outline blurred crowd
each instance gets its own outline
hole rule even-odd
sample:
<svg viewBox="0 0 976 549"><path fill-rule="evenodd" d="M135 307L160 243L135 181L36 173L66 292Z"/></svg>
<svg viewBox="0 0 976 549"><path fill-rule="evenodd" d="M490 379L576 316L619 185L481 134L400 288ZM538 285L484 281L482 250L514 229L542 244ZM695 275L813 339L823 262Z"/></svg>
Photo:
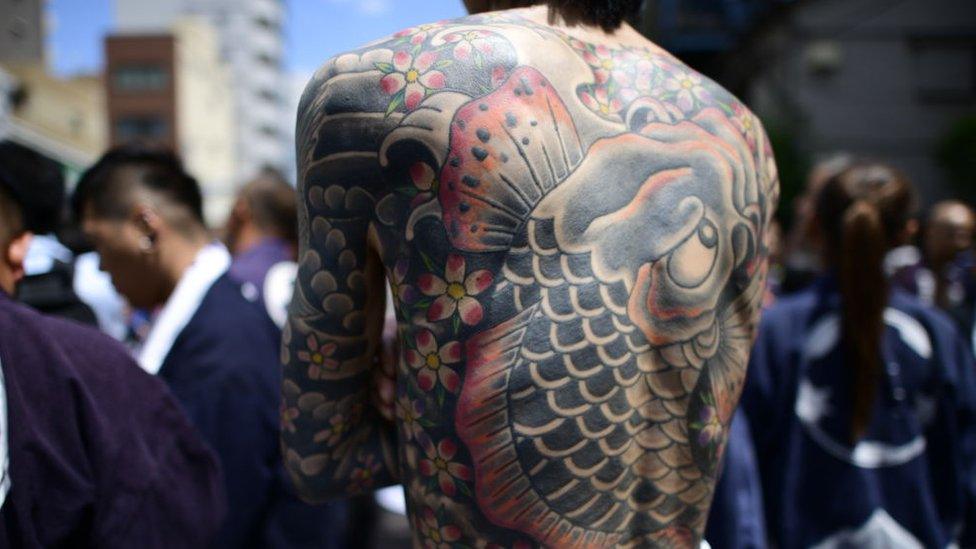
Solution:
<svg viewBox="0 0 976 549"><path fill-rule="evenodd" d="M976 344L976 265L973 260L976 219L971 205L953 199L936 203L920 212L917 187L891 165L839 153L813 166L803 192L792 205L794 223L788 232L775 226L768 236L770 263L765 309L750 361L740 406L734 421L706 537L714 547L970 547L976 544Z"/></svg>
<svg viewBox="0 0 976 549"><path fill-rule="evenodd" d="M199 186L170 151L133 145L112 149L82 175L69 198L61 171L54 162L16 143L0 142L0 330L7 417L1 417L4 509L0 537L15 545L194 546L215 537L223 547L355 547L370 544L379 512L371 499L312 505L297 500L283 471L278 443L280 384L278 344L296 272L296 199L293 186L275 171L264 171L242 187L225 224L216 232L204 225ZM768 236L770 263L764 316L731 435L706 537L713 547L805 547L827 538L833 547L862 546L866 540L884 540L881 546L945 546L957 539L972 544L976 487L976 331L976 217L970 205L957 201L940 202L920 212L914 184L888 165L840 154L815 166L803 194L792 205L794 222L787 232L777 227ZM7 493L11 477L31 487ZM51 318L66 317L92 328Z"/></svg>
<svg viewBox="0 0 976 549"><path fill-rule="evenodd" d="M8 415L0 431L5 435L7 478L17 479L4 508L3 538L16 546L190 547L214 540L221 547L346 547L346 503L313 506L298 500L285 476L278 444L280 377L277 349L296 270L296 217L294 188L279 174L268 170L242 186L225 225L217 233L204 226L200 188L171 151L134 145L112 149L82 175L69 199L59 164L12 141L0 143L0 202L5 279L0 294L0 320L19 329L0 329L3 354ZM15 306L9 297L49 316ZM53 317L70 318L75 324L53 322ZM36 335L36 344L27 344L28 334Z"/></svg>

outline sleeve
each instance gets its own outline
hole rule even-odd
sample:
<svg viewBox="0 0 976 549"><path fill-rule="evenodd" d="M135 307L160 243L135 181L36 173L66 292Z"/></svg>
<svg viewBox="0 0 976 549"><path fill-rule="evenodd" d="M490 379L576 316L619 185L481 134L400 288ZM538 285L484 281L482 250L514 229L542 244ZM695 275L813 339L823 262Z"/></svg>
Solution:
<svg viewBox="0 0 976 549"><path fill-rule="evenodd" d="M976 548L976 363L968 345L961 337L956 337L954 344L954 359L947 362L947 366L956 366L951 374L956 379L950 392L951 400L945 403L947 414L951 414L955 428L959 454L957 461L960 467L960 483L962 487L962 522L963 528L960 539L960 545L964 548Z"/></svg>
<svg viewBox="0 0 976 549"><path fill-rule="evenodd" d="M277 406L269 405L247 380L229 380L221 391L220 402L214 409L217 415L214 425L214 443L224 465L229 505L227 518L218 538L218 547L241 547L249 544L249 536L261 536L259 545L269 547L326 547L330 539L342 532L342 525L335 520L344 503L332 502L321 505L311 505L300 500L286 477L278 446ZM265 386L278 386L269 382Z"/></svg>
<svg viewBox="0 0 976 549"><path fill-rule="evenodd" d="M123 407L119 409L103 409L103 444L93 441L92 450L116 449L111 455L92 458L102 472L98 484L99 493L94 522L94 546L109 548L132 548L205 547L213 541L225 512L225 502L219 467L215 457L162 383L141 371L133 362L127 362L117 382L129 398L121 399ZM108 406L104 395L99 399Z"/></svg>
<svg viewBox="0 0 976 549"><path fill-rule="evenodd" d="M971 351L947 318L932 318L929 328L932 337L934 353L931 362L935 366L934 385L929 391L934 398L931 419L926 421L925 407L920 408L926 438L929 474L940 516L947 533L960 543L961 547L976 547L976 444L976 367Z"/></svg>
<svg viewBox="0 0 976 549"><path fill-rule="evenodd" d="M779 416L776 409L781 399L779 385L781 369L785 367L783 356L787 351L780 342L779 331L784 329L776 310L765 312L751 353L744 387L739 406L743 412L758 454L763 456L763 450L771 443L774 426L770 419Z"/></svg>
<svg viewBox="0 0 976 549"><path fill-rule="evenodd" d="M254 525L265 522L267 510L276 480L276 467L280 465L277 452L277 431L275 427L276 411L261 394L262 390L249 380L234 376L223 383L216 402L211 410L214 414L211 432L213 443L223 465L229 504L228 515L219 537L222 546L243 546L247 540L247 536L255 531Z"/></svg>
<svg viewBox="0 0 976 549"><path fill-rule="evenodd" d="M227 513L218 538L218 546L242 546L249 537L259 532L262 524L275 477L275 467L281 464L277 453L274 403L267 395L277 387L271 379L264 385L260 379L252 379L245 368L232 372L225 368L211 368L201 363L220 359L220 352L216 350L208 356L197 356L191 368L196 367L201 371L218 370L215 374L193 381L193 392L184 392L181 399L195 425L216 453L221 464L223 485L227 498ZM246 356L232 355L221 360L247 360Z"/></svg>
<svg viewBox="0 0 976 549"><path fill-rule="evenodd" d="M747 420L740 408L736 413L731 424L729 440L726 447L722 474L716 486L715 494L704 537L714 549L766 549L766 529L764 517L762 491L755 451Z"/></svg>
<svg viewBox="0 0 976 549"><path fill-rule="evenodd" d="M795 342L800 339L799 329L791 311L775 307L763 314L758 335L751 354L740 409L752 440L756 471L759 478L759 500L764 512L764 530L769 534L768 539L775 542L780 515L778 487L781 483L783 467L778 451L782 444L785 417L789 417L789 411L792 404L789 383L795 374Z"/></svg>
<svg viewBox="0 0 976 549"><path fill-rule="evenodd" d="M191 382L194 388L189 405L192 417L220 458L228 501L228 514L218 537L218 547L237 547L252 544L271 547L324 547L342 528L334 519L341 504L330 506L312 506L300 501L286 478L279 447L279 387L276 341L280 334L263 315L248 318L251 322L237 326L232 335L210 345L194 344L193 363L186 371L215 372L212 376Z"/></svg>

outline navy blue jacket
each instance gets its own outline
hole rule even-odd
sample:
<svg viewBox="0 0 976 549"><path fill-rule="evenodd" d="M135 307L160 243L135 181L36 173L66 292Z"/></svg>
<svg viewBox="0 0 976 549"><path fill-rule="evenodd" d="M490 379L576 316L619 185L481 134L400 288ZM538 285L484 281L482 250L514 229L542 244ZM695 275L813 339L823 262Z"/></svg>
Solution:
<svg viewBox="0 0 976 549"><path fill-rule="evenodd" d="M278 356L280 333L260 306L244 298L240 286L224 274L208 290L195 314L176 338L159 371L194 423L219 456L224 474L229 512L220 536L219 547L321 547L335 537L337 527L333 508L313 507L298 500L285 477L278 440L281 375Z"/></svg>
<svg viewBox="0 0 976 549"><path fill-rule="evenodd" d="M0 352L7 405L10 490L0 512L0 547L206 548L217 532L223 515L223 497L217 461L162 382L142 370L119 343L93 329L68 321L46 317L13 301L0 290Z"/></svg>
<svg viewBox="0 0 976 549"><path fill-rule="evenodd" d="M767 521L773 542L784 548L807 547L823 541L861 545L869 539L897 546L945 547L962 536L962 546L969 546L973 532L960 534L964 525L976 526L976 386L973 359L967 345L946 316L895 290L885 312L886 328L881 348L885 367L880 379L871 422L865 435L854 448L850 445L851 376L839 344L839 296L834 280L826 278L806 290L778 302L763 315L759 336L751 358L743 401L757 449L763 484Z"/></svg>
<svg viewBox="0 0 976 549"><path fill-rule="evenodd" d="M722 470L716 488L705 532L705 538L713 549L765 549L767 535L765 523L761 484L756 455L748 421L741 408L736 410L730 428L729 438L724 452Z"/></svg>

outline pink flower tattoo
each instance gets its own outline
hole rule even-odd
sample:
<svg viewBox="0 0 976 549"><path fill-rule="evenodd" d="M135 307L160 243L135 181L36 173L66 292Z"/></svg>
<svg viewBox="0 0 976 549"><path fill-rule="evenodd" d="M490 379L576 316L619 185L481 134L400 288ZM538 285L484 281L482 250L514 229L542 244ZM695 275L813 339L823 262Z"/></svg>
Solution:
<svg viewBox="0 0 976 549"><path fill-rule="evenodd" d="M406 351L406 360L411 367L419 371L418 378L418 384L423 391L430 391L435 388L438 382L451 393L457 392L460 382L458 374L447 365L459 362L461 358L461 344L455 340L439 347L434 336L429 330L421 329L416 335L415 339L416 347Z"/></svg>
<svg viewBox="0 0 976 549"><path fill-rule="evenodd" d="M308 364L308 378L317 380L322 379L324 371L336 370L340 362L332 357L337 349L337 345L332 342L320 343L314 334L309 334L306 340L306 349L297 352L297 359Z"/></svg>
<svg viewBox="0 0 976 549"><path fill-rule="evenodd" d="M409 110L413 110L431 90L441 89L446 86L445 74L434 67L438 59L438 54L431 51L426 51L414 56L406 51L398 51L393 56L392 63L377 63L377 68L385 74L380 81L380 86L385 93L394 97L388 108L388 113L396 109L401 103Z"/></svg>
<svg viewBox="0 0 976 549"><path fill-rule="evenodd" d="M421 292L428 296L438 296L426 312L429 321L439 321L450 317L456 313L459 314L461 322L466 325L476 325L482 320L484 313L483 307L474 296L480 294L490 286L494 277L488 270L479 270L466 275L465 259L459 255L452 254L448 256L444 278L428 273L421 276L418 283Z"/></svg>
<svg viewBox="0 0 976 549"><path fill-rule="evenodd" d="M422 436L419 440L427 457L420 460L419 467L421 474L427 477L435 477L442 492L446 495L452 497L457 493L456 480L469 481L472 477L470 468L460 463L452 461L458 448L455 443L449 439L443 439L435 446L428 436Z"/></svg>

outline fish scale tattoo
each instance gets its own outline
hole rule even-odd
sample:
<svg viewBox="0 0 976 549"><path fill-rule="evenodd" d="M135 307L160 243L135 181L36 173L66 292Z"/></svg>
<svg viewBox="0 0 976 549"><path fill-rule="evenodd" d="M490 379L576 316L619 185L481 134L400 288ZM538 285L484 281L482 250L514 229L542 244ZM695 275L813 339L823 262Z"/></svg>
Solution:
<svg viewBox="0 0 976 549"><path fill-rule="evenodd" d="M406 488L415 545L431 547L506 547L695 546L701 538L731 418L740 393L766 281L766 235L779 189L770 145L756 118L737 100L660 49L594 45L523 18L513 11L414 27L329 61L314 77L301 101L298 133L302 250L295 295L283 342L282 438L288 470L301 493L311 499L358 493L399 482ZM387 283L397 316L396 423L381 418L373 401Z"/></svg>

